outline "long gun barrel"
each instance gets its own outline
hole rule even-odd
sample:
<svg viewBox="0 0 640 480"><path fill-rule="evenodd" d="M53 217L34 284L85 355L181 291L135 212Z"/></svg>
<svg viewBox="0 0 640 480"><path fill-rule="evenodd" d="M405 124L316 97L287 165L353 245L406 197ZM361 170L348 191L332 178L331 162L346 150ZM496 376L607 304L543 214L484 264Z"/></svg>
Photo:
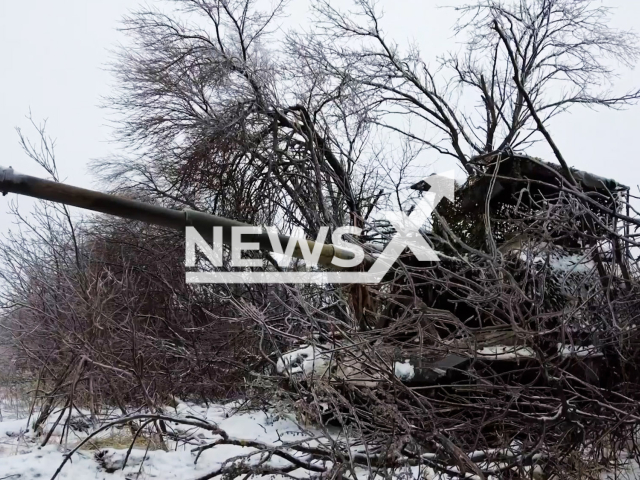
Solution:
<svg viewBox="0 0 640 480"><path fill-rule="evenodd" d="M245 223L193 210L176 210L118 196L72 186L31 176L15 173L12 168L0 168L0 191L4 194L13 193L72 206L93 211L183 231L188 226L194 226L203 237L211 241L213 227L218 226L223 228L223 242L228 245L231 240L231 226L252 226ZM331 262L334 257L345 259L355 258L351 251L324 243L318 263L336 268ZM265 232L246 236L246 240L259 243L262 250L273 251L269 233ZM286 246L290 236L278 234L281 245ZM297 243L292 256L297 258L304 258ZM310 250L314 251L315 241L298 239L308 243Z"/></svg>

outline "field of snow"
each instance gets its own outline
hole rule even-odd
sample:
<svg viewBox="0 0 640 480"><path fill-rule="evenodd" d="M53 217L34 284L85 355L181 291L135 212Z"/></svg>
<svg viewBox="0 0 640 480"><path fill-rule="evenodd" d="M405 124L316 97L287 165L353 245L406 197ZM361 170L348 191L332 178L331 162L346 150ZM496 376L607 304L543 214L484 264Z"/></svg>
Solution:
<svg viewBox="0 0 640 480"><path fill-rule="evenodd" d="M133 480L156 479L204 480L224 466L260 465L287 470L288 475L268 475L269 479L308 478L310 471L301 469L291 469L292 463L283 458L260 452L251 443L258 443L275 450L285 443L312 446L326 445L326 439L319 432L301 427L292 416L270 412L241 410L238 403L203 406L182 402L164 413L172 418L203 420L224 430L234 444L221 444L197 454L198 447L211 444L222 437L214 432L198 427L167 423L168 431L180 437L180 441L165 440L165 449L139 441L130 453L125 466L124 462L131 437L128 428L122 425L107 428L75 453L57 474L56 478L80 480ZM43 436L34 435L26 406L0 400L0 480L41 480L53 478L69 452L100 426L90 424L89 417L76 412L71 422L75 428L63 430L62 426L57 426L47 445L42 448ZM404 479L444 480L451 477L436 475L431 468L413 466L394 473L393 478ZM634 462L633 468L617 475L603 473L602 479L640 479L640 471ZM320 467L328 467L327 463L308 459L303 453L295 452L296 459ZM381 478L362 467L354 470L358 479ZM100 419L100 424L104 426L120 416L120 412L114 411ZM49 432L58 415L54 413L44 432ZM362 446L351 448L354 453L362 451ZM243 479L247 476L240 471L237 479ZM478 478L467 474L468 479Z"/></svg>
<svg viewBox="0 0 640 480"><path fill-rule="evenodd" d="M57 478L82 480L95 479L143 479L152 478L189 480L199 478L219 468L226 460L250 453L254 448L235 445L223 445L204 451L196 463L192 449L216 440L216 436L202 429L174 426L175 430L188 438L188 443L170 445L170 452L159 449L147 450L144 445L133 450L125 468L121 470L126 452L125 444L121 449L107 448L90 450L91 444L77 452L63 468ZM88 433L72 430L62 439L62 426L56 427L54 435L47 446L39 447L42 437L35 438L25 418L8 419L6 414L4 421L0 422L0 479L7 480L47 479L52 477L63 460L67 450L86 437ZM263 412L249 412L234 414L235 405L215 405L204 407L180 403L171 414L183 418L190 416L216 423L221 428L238 438L272 444L307 438L313 435L303 432L292 419L274 417ZM109 445L109 440L122 435L122 429L112 428L97 436L96 443ZM278 464L278 459L270 460L270 465Z"/></svg>

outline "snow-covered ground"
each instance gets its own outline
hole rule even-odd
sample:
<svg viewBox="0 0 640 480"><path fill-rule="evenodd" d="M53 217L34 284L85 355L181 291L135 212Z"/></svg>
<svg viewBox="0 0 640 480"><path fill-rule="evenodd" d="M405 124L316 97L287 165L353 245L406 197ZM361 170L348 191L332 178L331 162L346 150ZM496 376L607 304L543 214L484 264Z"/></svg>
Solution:
<svg viewBox="0 0 640 480"><path fill-rule="evenodd" d="M149 448L145 442L137 442L123 469L124 460L131 437L127 426L111 427L101 432L88 444L76 452L60 471L56 478L80 480L126 480L163 479L198 480L218 470L223 466L246 464L256 465L260 461L272 468L285 468L293 466L288 460L275 456L268 458L266 454L247 444L255 441L276 450L286 443L299 445L316 446L326 445L326 438L318 431L300 426L291 415L241 409L237 402L204 406L181 402L173 408L165 410L165 414L173 418L203 420L224 430L235 444L221 444L203 451L197 458L197 448L219 440L221 436L209 430L192 426L168 423L168 429L180 437L180 441L165 440L166 451L157 445ZM0 397L0 480L19 480L52 479L68 453L100 425L91 425L88 416L75 414L74 429L63 430L62 426L57 426L47 445L40 447L44 437L34 435L31 425L35 419L28 420L28 410L24 404L8 403ZM408 480L444 480L452 477L436 475L431 468L414 466L394 473L393 478ZM603 473L601 479L640 479L640 469L633 461L631 468L616 475ZM295 477L307 478L309 472L299 469L290 472L288 477L281 475L268 475L273 480ZM120 411L113 411L100 418L100 424L105 425L120 416ZM371 472L364 468L357 468L355 472L359 480L372 478ZM314 465L327 467L324 463L308 460L303 453L295 452L296 458ZM58 415L54 414L44 431L50 431ZM353 454L363 451L363 446L353 446ZM468 479L479 478L467 474ZM374 474L374 478L384 478Z"/></svg>
<svg viewBox="0 0 640 480"><path fill-rule="evenodd" d="M236 445L219 445L203 452L195 464L196 454L193 449L221 438L206 430L186 426L174 425L175 431L187 438L189 443L167 442L170 452L157 448L147 450L144 444L134 448L125 468L121 470L126 451L126 442L118 439L127 436L126 427L109 429L98 435L94 443L78 451L62 469L57 478L82 480L97 479L111 480L124 479L197 479L220 468L224 461L256 451L255 448ZM48 445L44 447L39 446L43 439L34 435L26 418L12 418L11 412L4 411L3 420L0 424L0 480L50 479L62 462L66 452L87 437L87 432L72 430L62 439L62 426L57 426ZM313 438L314 433L304 431L293 419L258 411L237 413L237 404L201 406L181 402L175 409L166 413L179 418L193 417L215 423L234 438L274 445ZM270 466L289 466L286 461L275 457L268 462ZM106 447L112 442L123 444L116 448ZM48 428L52 426L57 415L53 415ZM259 460L258 455L249 462L255 463Z"/></svg>

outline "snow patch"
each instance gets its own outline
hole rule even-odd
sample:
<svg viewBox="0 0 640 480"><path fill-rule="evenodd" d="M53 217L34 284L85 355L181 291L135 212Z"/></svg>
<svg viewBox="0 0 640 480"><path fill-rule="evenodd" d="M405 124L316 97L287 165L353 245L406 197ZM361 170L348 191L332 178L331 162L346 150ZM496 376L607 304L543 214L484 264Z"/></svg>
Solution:
<svg viewBox="0 0 640 480"><path fill-rule="evenodd" d="M579 273L587 273L595 268L595 264L592 260L587 260L582 256L573 254L575 255L557 256L551 256L549 262L552 269L564 272Z"/></svg>
<svg viewBox="0 0 640 480"><path fill-rule="evenodd" d="M402 381L409 381L415 377L415 371L413 365L410 364L410 360L408 359L403 362L405 363L397 362L394 363L394 372L396 377Z"/></svg>
<svg viewBox="0 0 640 480"><path fill-rule="evenodd" d="M548 255L549 267L554 270L565 273L583 274L592 271L595 267L595 263L582 255L572 254L561 254L554 252ZM529 261L535 264L543 264L547 262L547 255L543 253L536 253L526 250L521 250L519 254L520 259L526 262Z"/></svg>
<svg viewBox="0 0 640 480"><path fill-rule="evenodd" d="M557 346L559 355L566 357L598 357L603 355L602 352L592 345L585 346L581 346L563 345L562 343L558 343Z"/></svg>
<svg viewBox="0 0 640 480"><path fill-rule="evenodd" d="M165 440L169 451L138 448L132 450L125 466L126 449L114 448L103 448L96 450L82 449L74 454L71 461L64 466L57 478L72 480L128 480L137 479L190 480L198 478L218 469L224 464L228 465L241 461L251 464L267 459L254 448L238 445L219 445L203 452L196 464L193 448L208 444L221 438L213 432L195 427L168 422L167 426L175 433L180 435L185 441L176 442L167 437ZM43 437L35 435L32 430L27 430L27 419L0 421L0 479L50 479L69 451L90 433L85 431L70 431L67 443L60 436L61 428L56 428L49 445L40 448ZM238 413L239 402L222 405L203 406L181 402L174 408L168 408L176 418L194 417L216 424L229 433L230 438L259 442L268 446L278 446L285 442L298 442L313 446L318 445L318 432L301 429L293 419L281 414L277 415L271 412L255 411ZM289 466L287 461L276 457L267 461L266 465L273 467ZM122 435L122 430L113 432L107 430L94 438L98 441L107 441L113 433ZM56 415L52 415L53 419L47 422L46 431L52 428ZM111 415L99 417L107 422Z"/></svg>
<svg viewBox="0 0 640 480"><path fill-rule="evenodd" d="M279 373L287 373L288 375L301 374L321 376L325 374L332 360L332 354L325 352L321 352L316 346L305 346L305 347L283 354L277 362L276 368Z"/></svg>

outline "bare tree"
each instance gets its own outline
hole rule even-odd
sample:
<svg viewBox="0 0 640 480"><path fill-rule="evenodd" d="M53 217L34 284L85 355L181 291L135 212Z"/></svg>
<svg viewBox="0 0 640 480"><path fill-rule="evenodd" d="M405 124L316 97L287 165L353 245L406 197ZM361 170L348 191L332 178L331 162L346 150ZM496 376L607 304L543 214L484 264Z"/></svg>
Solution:
<svg viewBox="0 0 640 480"><path fill-rule="evenodd" d="M471 173L473 160L506 149L523 150L542 137L547 141L566 171L566 162L547 131L548 121L576 104L589 107L619 108L637 102L640 90L613 95L608 87L616 76L613 63L634 66L638 56L637 37L633 32L614 30L607 25L609 10L590 1L558 0L540 0L505 2L484 1L457 8L461 16L455 32L468 37L466 50L460 54L445 54L435 69L429 66L415 46L404 52L401 47L385 36L375 2L363 1L354 2L358 15L350 15L329 1L320 0L314 3L320 25L310 38L293 37L297 50L323 74L332 76L357 97L363 108L376 112L374 123L456 159ZM419 134L428 126L430 135Z"/></svg>
<svg viewBox="0 0 640 480"><path fill-rule="evenodd" d="M318 98L314 79L293 75L284 66L289 61L268 48L274 21L282 11L282 2L267 12L259 11L252 1L213 2L195 0L175 2L178 10L173 16L150 10L141 12L125 20L125 31L130 34L134 47L122 52L115 71L121 86L119 95L109 101L124 117L119 138L130 144L138 161L116 160L102 164L109 167L109 178L139 195L141 190L154 198L195 209L210 211L255 223L274 224L281 222L283 228L300 227L308 234L315 234L320 225L341 225L346 222L356 222L372 203L371 186L375 181L361 151L368 130L362 120L324 115L326 98ZM299 81L304 88L288 88Z"/></svg>

